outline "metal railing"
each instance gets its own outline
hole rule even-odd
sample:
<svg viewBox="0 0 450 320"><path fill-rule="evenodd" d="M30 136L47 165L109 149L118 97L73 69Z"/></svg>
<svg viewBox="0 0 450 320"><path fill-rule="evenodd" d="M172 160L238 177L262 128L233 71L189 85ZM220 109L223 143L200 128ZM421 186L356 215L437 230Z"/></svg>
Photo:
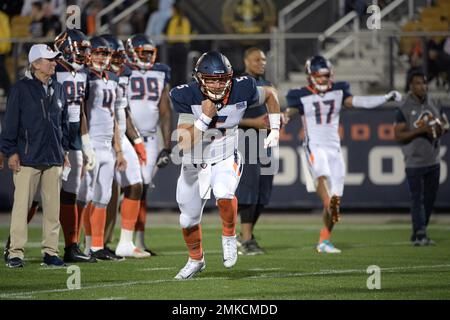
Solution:
<svg viewBox="0 0 450 320"><path fill-rule="evenodd" d="M135 11L148 2L150 0L139 0L113 18L112 18L110 22L104 25L97 28L97 33L102 34L100 33L111 31L110 28L113 24L114 25L131 14L131 13Z"/></svg>
<svg viewBox="0 0 450 320"><path fill-rule="evenodd" d="M356 11L352 11L343 17L333 25L324 31L318 38L319 42L319 47L323 48L325 40L329 38L334 35L341 30L350 23L353 23L353 29L354 35L350 36L346 38L340 43L336 44L336 46L323 53L323 55L330 59L334 57L347 47L353 42L354 46L354 58L359 59L361 51L360 48L360 43L358 35L360 31L359 17ZM384 8L380 13L380 18L383 18L401 5L408 1L408 8L409 12L408 16L411 17L413 16L414 8L414 0L395 0ZM377 42L373 45L375 46L379 43Z"/></svg>
<svg viewBox="0 0 450 320"><path fill-rule="evenodd" d="M95 18L96 22L96 32L97 34L101 34L103 30L106 27L101 25L101 20L103 16L111 12L116 8L125 2L125 0L115 0L115 1L111 3L111 4L104 8L98 13L97 14Z"/></svg>
<svg viewBox="0 0 450 320"><path fill-rule="evenodd" d="M326 0L317 0L312 3L307 7L300 12L289 19L286 18L291 14L305 2L305 0L295 0L285 7L279 11L278 16L278 28L273 28L272 33L278 33L285 34L291 29L305 18L308 17L316 10L326 2ZM279 54L280 58L278 60L278 64L272 69L275 73L275 78L280 79L286 75L286 54ZM277 53L286 52L286 38L282 38L284 39L279 39L275 42L278 48Z"/></svg>

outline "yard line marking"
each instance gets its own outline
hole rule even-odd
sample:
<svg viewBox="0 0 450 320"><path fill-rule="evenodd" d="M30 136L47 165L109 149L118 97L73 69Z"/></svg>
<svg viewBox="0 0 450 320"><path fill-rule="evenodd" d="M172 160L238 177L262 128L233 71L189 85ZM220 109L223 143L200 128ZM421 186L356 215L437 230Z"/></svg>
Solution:
<svg viewBox="0 0 450 320"><path fill-rule="evenodd" d="M255 276L251 276L240 278L240 280L248 280L278 278L300 277L311 276L317 276L353 273L366 273L366 269L345 269L341 270L329 270L314 272L307 272L279 274L263 274ZM138 281L123 282L104 284L94 285L82 287L77 290L95 289L141 285L146 285L163 283L180 282L180 280L172 279L162 279L158 280ZM0 294L0 298L13 298L19 296L32 296L37 294L50 293L67 292L72 290L66 288L62 289L55 289L31 291L19 292L13 292ZM420 266L394 267L382 268L379 270L390 272L400 270L426 269L431 268L450 268L450 264L444 264L440 265L424 265ZM201 277L199 278L194 278L186 281L233 280L231 277Z"/></svg>
<svg viewBox="0 0 450 320"><path fill-rule="evenodd" d="M385 223L381 225L379 224L353 223L349 225L342 224L335 227L341 230L361 231L370 230L382 231L389 230L411 230L411 223L406 221L403 223ZM265 225L261 224L258 228L261 230L285 230L289 231L293 230L310 231L315 231L320 230L323 226L319 223L315 224L298 222L294 222L290 224L277 224ZM178 230L179 226L168 224L161 224L159 225L153 226L153 229L174 229ZM429 224L429 228L437 230L450 230L450 225ZM222 226L218 224L206 224L202 225L202 229L209 230L220 230Z"/></svg>
<svg viewBox="0 0 450 320"><path fill-rule="evenodd" d="M125 297L105 297L101 298L96 299L98 300L127 300L127 298Z"/></svg>
<svg viewBox="0 0 450 320"><path fill-rule="evenodd" d="M247 270L251 271L270 271L283 270L283 268L254 268L250 269Z"/></svg>
<svg viewBox="0 0 450 320"><path fill-rule="evenodd" d="M365 273L368 271L365 269L354 269L334 270L324 270L316 272L296 273L276 274L270 273L272 274L264 274L242 278L241 279L248 279L269 278L278 278L301 277L307 276L326 275L342 274L355 273ZM391 272L401 270L408 270L430 268L445 268L450 267L450 264L446 264L444 265L417 266L401 267L396 267L380 268L380 271Z"/></svg>
<svg viewBox="0 0 450 320"><path fill-rule="evenodd" d="M139 269L139 271L152 271L167 270L172 270L176 268L174 267L156 267L154 268L149 268Z"/></svg>
<svg viewBox="0 0 450 320"><path fill-rule="evenodd" d="M167 252L162 252L159 254L157 255L162 256L181 255L188 255L188 252L186 251L165 251ZM208 250L204 252L207 253L209 255L221 254L223 252L220 250Z"/></svg>

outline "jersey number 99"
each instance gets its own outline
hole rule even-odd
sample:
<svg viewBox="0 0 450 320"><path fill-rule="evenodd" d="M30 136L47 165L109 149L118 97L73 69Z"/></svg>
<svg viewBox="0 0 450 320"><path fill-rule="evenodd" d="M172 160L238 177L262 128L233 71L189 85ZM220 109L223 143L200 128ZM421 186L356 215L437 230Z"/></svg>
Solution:
<svg viewBox="0 0 450 320"><path fill-rule="evenodd" d="M147 100L153 101L157 101L159 98L159 87L158 82L156 78L146 78L146 83L144 83L144 79L139 77L140 78L131 78L130 81L131 90L133 94L131 97L131 100L143 100L146 95L148 96ZM146 93L147 90L147 94Z"/></svg>

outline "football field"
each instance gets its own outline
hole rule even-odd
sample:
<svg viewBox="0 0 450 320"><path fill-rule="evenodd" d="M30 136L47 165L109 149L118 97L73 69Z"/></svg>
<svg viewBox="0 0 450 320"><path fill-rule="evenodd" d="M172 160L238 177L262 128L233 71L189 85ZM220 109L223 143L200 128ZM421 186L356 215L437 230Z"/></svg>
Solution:
<svg viewBox="0 0 450 320"><path fill-rule="evenodd" d="M404 215L344 214L340 223L336 225L332 240L343 253L333 255L319 254L314 250L320 228L320 214L293 215L270 213L262 216L255 233L258 241L267 251L266 255L250 256L240 256L235 267L229 271L222 266L219 215L213 212L204 216L203 233L206 269L195 278L187 281L180 281L172 279L187 261L187 253L178 224L178 216L174 213L149 215L148 220L147 242L158 255L144 260L127 259L119 262L100 262L93 264L79 264L80 289L70 289L73 279L72 268L46 268L41 266L40 242L41 238L40 214L30 226L24 269L8 269L4 264L0 268L0 299L212 299L270 299L450 299L450 215L435 215L429 228L429 236L437 242L436 246L414 247L409 243L410 229L409 215ZM0 237L3 245L8 233L8 217L1 214ZM370 269L379 271L367 273L369 266L377 266ZM117 228L116 242L111 247L115 247L120 232ZM378 284L380 289L368 289L372 287ZM62 236L60 246L62 251Z"/></svg>

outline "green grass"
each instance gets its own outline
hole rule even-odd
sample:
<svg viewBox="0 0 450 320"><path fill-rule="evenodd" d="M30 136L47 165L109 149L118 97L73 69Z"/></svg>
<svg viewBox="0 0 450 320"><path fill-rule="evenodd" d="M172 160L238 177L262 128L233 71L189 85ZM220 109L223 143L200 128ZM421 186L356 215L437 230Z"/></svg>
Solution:
<svg viewBox="0 0 450 320"><path fill-rule="evenodd" d="M267 250L267 254L259 256L240 256L237 265L231 270L223 268L221 255L220 228L217 223L204 224L203 231L206 269L194 279L187 281L177 281L172 278L185 264L187 257L180 230L175 226L152 226L147 233L148 241L159 255L145 260L128 259L121 262L101 262L94 264L79 264L81 271L81 290L68 290L66 284L68 276L65 269L41 268L40 247L41 229L35 226L30 227L29 239L30 245L26 251L26 265L24 269L14 270L0 266L0 299L208 299L450 299L450 224L431 225L429 231L438 244L434 247L412 247L408 242L410 231L409 223L401 222L369 224L346 221L337 226L333 236L333 243L344 252L337 255L321 255L315 252L314 245L318 237L319 224L280 220L267 222L263 218L257 228L257 237L261 246ZM378 265L381 269L381 290L368 290L366 284L369 275L365 272L369 265ZM0 229L0 239L5 239L8 231L4 224Z"/></svg>

